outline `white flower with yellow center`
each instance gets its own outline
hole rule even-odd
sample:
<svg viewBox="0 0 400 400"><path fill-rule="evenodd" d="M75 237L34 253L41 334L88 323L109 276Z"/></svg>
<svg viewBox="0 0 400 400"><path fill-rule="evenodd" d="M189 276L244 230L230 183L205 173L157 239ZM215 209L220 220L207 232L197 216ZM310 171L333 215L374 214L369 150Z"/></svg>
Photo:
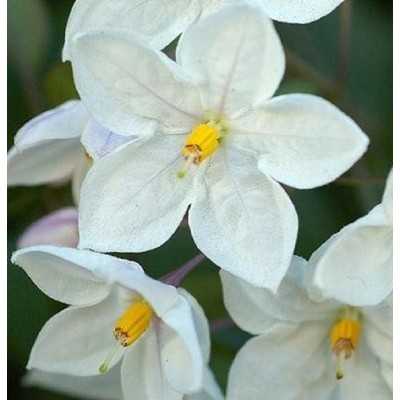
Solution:
<svg viewBox="0 0 400 400"><path fill-rule="evenodd" d="M38 246L16 251L11 260L22 267L37 286L49 297L71 305L50 319L41 330L32 349L28 365L29 369L35 368L43 371L80 376L92 376L106 373L122 360L121 367L122 390L125 398L130 399L133 395L141 399L182 399L185 394L195 393L202 389L210 349L208 323L199 305L187 292L148 277L137 263L93 252L52 246Z"/></svg>
<svg viewBox="0 0 400 400"><path fill-rule="evenodd" d="M383 197L382 202L376 206L365 216L346 226L339 232L331 237L319 251L315 252L310 262L316 265L316 270L313 279L315 284L325 295L353 305L376 305L392 293L393 287L393 183L392 172L390 172Z"/></svg>
<svg viewBox="0 0 400 400"><path fill-rule="evenodd" d="M366 150L368 140L355 123L331 104L315 96L297 94L270 98L278 86L284 72L284 56L281 44L270 20L256 8L232 5L192 26L182 37L177 48L177 64L128 35L93 33L77 37L74 43L75 64L74 69L75 80L83 100L98 121L112 131L128 134L135 132L136 115L157 123L158 127L152 136L142 134L142 139L98 161L90 171L82 188L80 211L80 247L102 251L141 252L160 246L174 233L190 205L189 223L194 241L204 254L221 267L258 286L277 288L289 265L297 234L297 215L289 198L277 181L299 188L309 188L325 184L347 170Z"/></svg>
<svg viewBox="0 0 400 400"><path fill-rule="evenodd" d="M162 49L188 28L197 18L202 18L226 5L237 3L240 0L170 0L166 1L154 0L76 0L72 9L66 29L66 35L63 56L64 60L74 58L71 50L73 37L77 34L95 30L108 31L125 31L140 35L153 48ZM279 21L295 23L309 23L329 13L341 4L344 0L248 0L249 4L260 4L260 12L264 12L271 18Z"/></svg>
<svg viewBox="0 0 400 400"><path fill-rule="evenodd" d="M18 132L15 137L15 145L9 150L7 170L9 186L28 186L63 182L71 179L72 183L74 198L78 202L81 183L94 160L105 155L133 138L128 138L110 132L103 128L92 119L81 101L71 100L53 109L43 113L26 123ZM85 147L82 147L81 139Z"/></svg>
<svg viewBox="0 0 400 400"><path fill-rule="evenodd" d="M304 276L312 266L299 257L294 257L291 267L276 295L266 289L256 288L226 272L221 272L225 304L232 317L241 328L257 336L249 340L241 349L237 355L230 370L227 394L227 400L264 400L268 395L279 400L388 400L392 399L392 307L390 299L376 307L353 307L341 302L333 301L314 302L309 296L304 284Z"/></svg>

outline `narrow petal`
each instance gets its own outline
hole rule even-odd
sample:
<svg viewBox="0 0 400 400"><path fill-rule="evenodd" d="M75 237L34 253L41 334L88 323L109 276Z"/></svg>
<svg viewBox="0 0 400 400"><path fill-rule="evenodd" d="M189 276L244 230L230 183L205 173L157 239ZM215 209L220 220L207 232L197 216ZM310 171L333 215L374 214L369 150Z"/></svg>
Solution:
<svg viewBox="0 0 400 400"><path fill-rule="evenodd" d="M283 280L276 294L267 289L255 287L243 280L221 269L220 274L223 287L224 303L229 313L239 327L244 330L253 334L261 334L266 332L278 323L287 322L297 323L307 321L316 321L329 318L333 311L337 309L338 305L329 302L317 303L310 300L306 290L303 286L303 279L305 270L310 268L306 261L299 257L294 256L292 260L290 268L287 274Z"/></svg>
<svg viewBox="0 0 400 400"><path fill-rule="evenodd" d="M152 48L161 49L165 47L191 24L200 11L198 1L194 0L177 0L161 3L157 0L77 0L74 4L69 17L66 29L65 45L63 51L63 60L70 60L72 56L71 48L73 39L76 34L96 30L113 30L117 29L132 34L139 34Z"/></svg>
<svg viewBox="0 0 400 400"><path fill-rule="evenodd" d="M62 311L50 319L41 330L32 349L27 369L37 368L43 371L82 376L98 375L100 366L107 358L117 343L113 335L113 325L123 310L117 296L111 295L100 303L90 307L70 307ZM110 368L119 362L122 352L109 362Z"/></svg>
<svg viewBox="0 0 400 400"><path fill-rule="evenodd" d="M162 366L165 376L172 388L182 393L193 393L199 391L202 385L205 366L202 354L199 338L197 334L196 327L190 304L182 295L178 301L173 308L172 308L162 316L163 324L160 325L160 333L161 359Z"/></svg>
<svg viewBox="0 0 400 400"><path fill-rule="evenodd" d="M93 271L103 265L112 265L113 257L101 254L69 248L50 246L36 246L23 249L14 253L12 257L12 262L23 268L35 284L48 296L56 300L67 304L78 305L85 305L97 303L106 297L109 293L110 287L106 282L101 280Z"/></svg>
<svg viewBox="0 0 400 400"><path fill-rule="evenodd" d="M155 329L147 331L147 334L129 349L123 360L121 375L124 398L128 399L134 396L135 400L147 400L151 399L174 400L182 400L182 394L177 392L171 388L165 377L161 366L160 355L160 344Z"/></svg>
<svg viewBox="0 0 400 400"><path fill-rule="evenodd" d="M273 19L279 21L293 23L308 23L316 20L328 14L341 4L345 0L306 0L308 1L300 0L262 0L267 13Z"/></svg>
<svg viewBox="0 0 400 400"><path fill-rule="evenodd" d="M87 125L81 139L82 144L90 157L94 160L100 159L119 148L123 145L137 138L134 136L125 136L116 134L98 124L94 119L91 119Z"/></svg>
<svg viewBox="0 0 400 400"><path fill-rule="evenodd" d="M180 153L184 140L178 136L167 136L159 135L143 143L133 143L95 163L86 178L81 192L80 209L80 247L106 252L110 251L133 252L146 251L160 246L175 232L189 205L194 191L193 178L189 173L184 179L178 179L177 174L184 161Z"/></svg>
<svg viewBox="0 0 400 400"><path fill-rule="evenodd" d="M144 136L154 132L154 122L158 123L162 129L182 132L189 132L193 126L197 124L201 113L200 99L196 89L183 75L181 70L163 53L154 51L141 42L127 35L114 33L95 32L79 36L75 39L74 50L74 62L73 66L75 83L81 96L96 119L101 125L118 134Z"/></svg>
<svg viewBox="0 0 400 400"><path fill-rule="evenodd" d="M79 241L78 230L78 214L77 209L70 207L72 208L63 208L49 214L41 218L28 227L20 237L17 243L18 248L47 244L59 246L72 247L76 247Z"/></svg>
<svg viewBox="0 0 400 400"><path fill-rule="evenodd" d="M89 114L81 101L73 100L65 103L34 118L24 125L18 132L15 138L15 144L18 150L22 151L30 147L46 141L52 140L71 139L80 137L89 119Z"/></svg>
<svg viewBox="0 0 400 400"><path fill-rule="evenodd" d="M265 176L257 170L255 159L232 151L222 149L213 159L204 177L204 189L189 210L189 223L194 241L204 254L220 267L258 287L267 287L276 290L288 268L292 257L297 234L298 223L296 213L290 199L280 185Z"/></svg>
<svg viewBox="0 0 400 400"><path fill-rule="evenodd" d="M202 351L204 362L208 364L210 356L211 349L210 336L210 331L209 327L208 320L202 308L195 298L188 292L182 288L178 288L178 292L186 299L190 306L192 311L193 320L195 325L197 335Z"/></svg>
<svg viewBox="0 0 400 400"><path fill-rule="evenodd" d="M335 179L349 169L362 155L367 150L368 138L354 122L332 104L316 96L301 94L281 96L263 104L236 121L232 123L232 144L247 151L251 151L260 156L259 167L264 173L283 183L296 188L305 189L323 185Z"/></svg>
<svg viewBox="0 0 400 400"><path fill-rule="evenodd" d="M329 297L344 303L356 306L376 305L392 292L392 231L385 225L386 221L382 206L378 205L366 216L345 227L331 239L329 244L322 251L318 251L311 257L310 262L316 265L314 283L321 291L325 297Z"/></svg>
<svg viewBox="0 0 400 400"><path fill-rule="evenodd" d="M198 23L193 25L185 32L180 40L177 51L177 61L201 84L203 101L207 109L227 115L236 114L248 109L261 100L271 97L277 88L283 76L285 65L284 55L281 43L272 23L259 7L251 7L243 4L223 8L222 10L203 19Z"/></svg>
<svg viewBox="0 0 400 400"><path fill-rule="evenodd" d="M249 340L240 350L234 361L229 374L227 398L231 400L265 400L267 393L272 393L274 398L282 400L311 400L331 399L330 394L334 388L334 367L331 376L325 373L329 365L327 333L329 329L329 325L318 323L310 323L298 326L284 325L277 327L269 333Z"/></svg>
<svg viewBox="0 0 400 400"><path fill-rule="evenodd" d="M391 171L388 176L382 202L383 207L385 212L388 219L389 224L393 225L393 171Z"/></svg>
<svg viewBox="0 0 400 400"><path fill-rule="evenodd" d="M70 178L80 157L80 146L79 139L66 139L45 141L29 147L21 151L15 146L10 149L8 153L7 164L7 182L9 186L23 185L27 186L51 183L65 180Z"/></svg>
<svg viewBox="0 0 400 400"><path fill-rule="evenodd" d="M109 373L99 376L87 377L81 377L69 375L51 373L33 369L27 373L23 378L22 385L28 387L36 387L75 397L93 400L122 400L122 394L120 376L121 372L119 367L116 366L109 371Z"/></svg>

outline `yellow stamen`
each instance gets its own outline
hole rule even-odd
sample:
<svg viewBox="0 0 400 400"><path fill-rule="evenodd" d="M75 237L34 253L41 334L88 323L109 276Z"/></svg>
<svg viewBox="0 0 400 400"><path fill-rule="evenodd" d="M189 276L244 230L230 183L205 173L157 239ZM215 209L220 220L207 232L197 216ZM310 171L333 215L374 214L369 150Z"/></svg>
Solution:
<svg viewBox="0 0 400 400"><path fill-rule="evenodd" d="M193 163L198 164L214 153L218 149L219 145L220 133L218 127L213 124L200 124L195 127L187 138L185 144L184 148L182 150L182 154L186 159L190 157L193 159Z"/></svg>
<svg viewBox="0 0 400 400"><path fill-rule="evenodd" d="M114 335L118 342L124 347L128 346L134 342L147 330L154 315L154 312L150 306L145 300L141 300L132 304L119 319L116 323L114 329Z"/></svg>
<svg viewBox="0 0 400 400"><path fill-rule="evenodd" d="M360 339L361 331L361 325L358 313L356 310L350 308L346 308L344 315L332 328L330 334L330 339L332 351L336 356L336 377L338 380L342 379L344 375L342 367L342 362L350 358L356 349Z"/></svg>

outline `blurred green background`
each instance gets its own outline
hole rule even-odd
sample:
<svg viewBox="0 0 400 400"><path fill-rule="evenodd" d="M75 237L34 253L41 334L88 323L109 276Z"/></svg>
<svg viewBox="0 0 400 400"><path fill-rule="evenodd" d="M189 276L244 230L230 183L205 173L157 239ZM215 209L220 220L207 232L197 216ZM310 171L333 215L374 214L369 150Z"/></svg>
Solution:
<svg viewBox="0 0 400 400"><path fill-rule="evenodd" d="M370 137L371 142L368 153L343 178L325 187L306 191L288 190L299 214L300 228L296 253L308 257L313 250L344 225L365 213L380 200L386 176L392 164L392 2L388 0L347 0L342 7L327 17L315 23L303 26L283 24L276 24L284 45L288 52L288 64L286 76L279 93L298 92L316 93L330 99L354 118ZM77 96L73 84L70 66L61 62L64 31L72 0L8 0L8 140L11 147L14 136L21 125L39 113ZM62 307L44 296L19 269L9 265L8 274L8 324L9 398L54 400L66 397L42 390L22 387L20 383L32 344L43 323ZM10 254L15 248L16 239L29 224L49 212L72 203L69 184L61 187L12 188L9 193L8 245ZM158 277L179 266L197 253L187 228L182 227L168 243L158 250L134 256L152 276ZM221 289L216 267L209 262L205 262L188 277L184 285L202 304L210 320L226 317L221 295ZM212 367L221 385L225 387L229 365L238 349L248 336L237 328L233 327L213 333ZM351 3L350 31L346 32L344 8ZM168 49L169 54L173 54L173 44Z"/></svg>

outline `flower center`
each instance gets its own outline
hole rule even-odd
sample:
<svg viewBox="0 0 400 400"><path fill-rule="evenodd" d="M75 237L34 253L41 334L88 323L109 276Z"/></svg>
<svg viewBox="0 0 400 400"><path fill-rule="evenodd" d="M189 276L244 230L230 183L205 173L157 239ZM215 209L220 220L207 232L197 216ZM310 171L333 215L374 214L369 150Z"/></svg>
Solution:
<svg viewBox="0 0 400 400"><path fill-rule="evenodd" d="M110 364L117 354L126 347L132 344L141 337L144 332L149 328L152 319L154 315L154 312L150 305L143 299L135 302L129 306L115 324L113 332L115 338L117 342L117 346L109 354L106 359L101 365L99 369L99 373L107 373Z"/></svg>
<svg viewBox="0 0 400 400"><path fill-rule="evenodd" d="M335 324L330 331L330 339L332 351L336 357L336 378L339 380L344 377L343 367L342 365L343 361L350 358L358 345L361 333L360 313L355 308L346 307L342 316Z"/></svg>
<svg viewBox="0 0 400 400"><path fill-rule="evenodd" d="M190 134L187 137L183 148L182 149L181 153L185 160L185 163L182 169L177 174L179 178L183 178L187 173L187 172L192 165L198 165L213 154L214 154L219 147L224 136L228 131L226 122L222 119L210 116L205 123L202 123L194 127Z"/></svg>

